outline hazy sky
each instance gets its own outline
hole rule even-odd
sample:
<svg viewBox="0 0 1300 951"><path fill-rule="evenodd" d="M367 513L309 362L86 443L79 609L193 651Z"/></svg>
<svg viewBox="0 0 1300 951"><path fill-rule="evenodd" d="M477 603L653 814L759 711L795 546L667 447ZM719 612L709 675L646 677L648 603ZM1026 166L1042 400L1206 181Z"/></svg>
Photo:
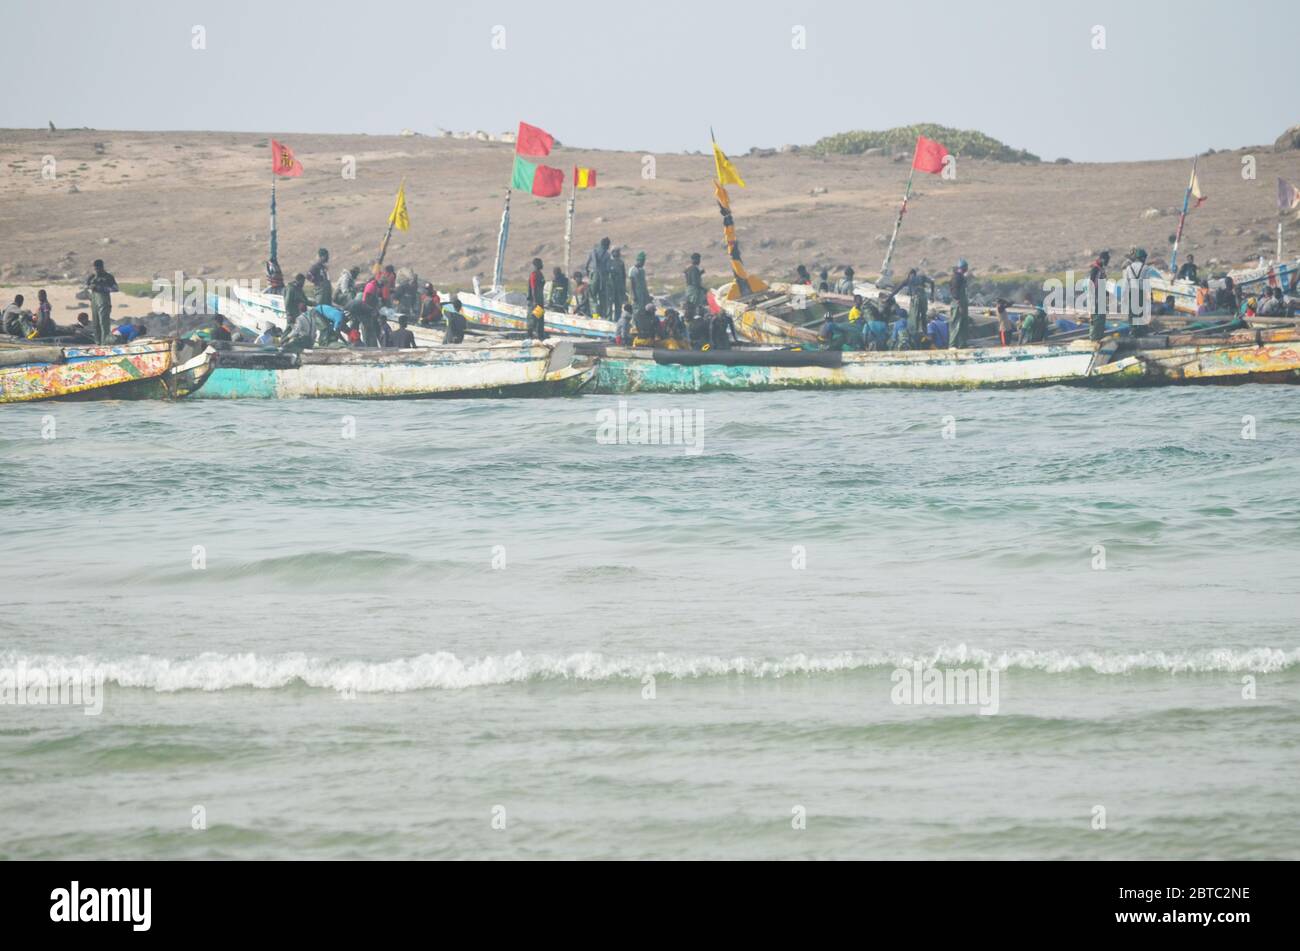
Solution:
<svg viewBox="0 0 1300 951"><path fill-rule="evenodd" d="M0 127L88 126L107 129L195 129L282 132L504 131L524 118L572 145L656 152L704 148L710 124L727 150L810 142L833 132L929 121L982 131L1048 159L1105 160L1160 158L1269 142L1300 119L1300 49L1295 0L987 0L875 3L840 0L611 0L465 0L453 3L424 0L62 0L0 0L0 35L7 53L0 98ZM1093 50L1095 26L1104 27L1106 50ZM206 49L193 49L194 27L203 27ZM803 28L807 48L794 49L795 27Z"/></svg>

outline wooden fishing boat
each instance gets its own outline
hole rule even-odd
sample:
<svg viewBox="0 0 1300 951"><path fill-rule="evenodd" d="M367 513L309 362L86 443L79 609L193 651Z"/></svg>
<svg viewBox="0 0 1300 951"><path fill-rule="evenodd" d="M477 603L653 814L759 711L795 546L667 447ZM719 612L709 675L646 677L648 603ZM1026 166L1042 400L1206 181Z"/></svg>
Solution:
<svg viewBox="0 0 1300 951"><path fill-rule="evenodd" d="M1175 335L1153 338L1144 338L1126 343L1122 352L1130 353L1142 362L1146 381L1158 383L1300 383L1300 334L1294 329L1239 332L1216 338L1198 338L1193 335Z"/></svg>
<svg viewBox="0 0 1300 951"><path fill-rule="evenodd" d="M214 350L198 341L147 338L124 344L101 346L0 345L0 403L48 400L122 399L177 399L190 395L201 388L214 370Z"/></svg>
<svg viewBox="0 0 1300 951"><path fill-rule="evenodd" d="M366 399L500 397L546 396L576 394L594 376L595 359L575 352L572 342L502 342L490 344L455 345L399 350L360 350L338 349L307 350L300 354L239 348L220 354L220 365L198 397L208 399L233 398L333 398Z"/></svg>
<svg viewBox="0 0 1300 951"><path fill-rule="evenodd" d="M1110 340L1098 344L1079 339L1068 343L970 349L863 352L778 350L688 351L580 345L581 351L601 354L591 391L601 393L658 392L697 392L713 390L828 389L885 387L927 389L1012 388L1060 384L1119 385L1145 377L1145 367L1135 355L1115 360L1118 341Z"/></svg>
<svg viewBox="0 0 1300 951"><path fill-rule="evenodd" d="M462 312L468 321L499 330L527 332L528 326L528 309L524 295L459 292ZM614 321L546 310L545 317L545 330L551 334L606 340L612 340L616 335L616 325Z"/></svg>
<svg viewBox="0 0 1300 951"><path fill-rule="evenodd" d="M1280 287L1287 289L1300 271L1300 259L1259 267L1240 269L1227 272L1236 286L1249 296L1261 296L1265 288ZM1195 315L1197 311L1196 302L1197 284L1187 280L1175 280L1171 275L1157 275L1150 277L1151 299L1157 304L1162 303L1168 298L1172 298L1176 310L1183 313ZM1210 289L1215 292L1225 286L1224 279L1210 279L1208 283Z"/></svg>

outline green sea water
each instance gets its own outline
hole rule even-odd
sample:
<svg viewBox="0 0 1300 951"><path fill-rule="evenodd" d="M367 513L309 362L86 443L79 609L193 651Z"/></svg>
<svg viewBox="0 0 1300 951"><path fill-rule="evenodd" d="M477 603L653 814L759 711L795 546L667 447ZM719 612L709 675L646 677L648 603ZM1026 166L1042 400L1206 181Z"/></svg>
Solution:
<svg viewBox="0 0 1300 951"><path fill-rule="evenodd" d="M1295 858L1300 855L1300 407L1294 387L1247 386L1133 391L729 393L625 399L625 409L691 413L699 445L616 443L600 435L618 396L536 401L103 403L10 406L0 418L0 690L21 672L66 671L102 687L96 716L75 704L0 703L0 857L9 858L878 858ZM930 669L996 675L997 705L897 702L899 679Z"/></svg>

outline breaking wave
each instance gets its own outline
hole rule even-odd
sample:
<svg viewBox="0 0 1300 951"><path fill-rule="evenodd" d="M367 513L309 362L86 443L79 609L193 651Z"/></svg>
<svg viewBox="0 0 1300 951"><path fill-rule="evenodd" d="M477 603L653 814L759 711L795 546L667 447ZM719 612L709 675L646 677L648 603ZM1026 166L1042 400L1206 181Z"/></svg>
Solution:
<svg viewBox="0 0 1300 951"><path fill-rule="evenodd" d="M850 651L821 655L793 654L778 659L656 653L622 657L586 652L565 655L512 653L463 659L447 651L381 661L310 657L296 652L277 655L203 653L190 658L174 659L145 655L113 659L88 656L0 654L0 673L18 669L77 672L122 687L164 692L286 688L294 686L363 693L401 693L424 690L456 689L557 680L607 682L656 676L678 679L815 677L915 666L972 666L1055 674L1127 675L1131 674L1276 673L1300 666L1300 648L1211 649L1183 652L1130 652L990 651L959 645L927 653Z"/></svg>

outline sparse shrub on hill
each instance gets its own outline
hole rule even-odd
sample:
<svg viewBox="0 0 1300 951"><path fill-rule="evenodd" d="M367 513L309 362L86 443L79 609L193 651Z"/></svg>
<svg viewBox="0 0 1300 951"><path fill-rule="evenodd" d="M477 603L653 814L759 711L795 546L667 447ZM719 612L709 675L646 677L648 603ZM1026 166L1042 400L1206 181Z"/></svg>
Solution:
<svg viewBox="0 0 1300 951"><path fill-rule="evenodd" d="M822 138L813 145L813 149L824 154L860 154L871 148L879 148L888 152L909 151L914 147L918 134L940 142L953 153L968 158L984 158L1004 162L1041 162L1039 157L1025 150L1014 149L999 141L978 131L955 129L931 123L924 123L881 131L849 131Z"/></svg>

